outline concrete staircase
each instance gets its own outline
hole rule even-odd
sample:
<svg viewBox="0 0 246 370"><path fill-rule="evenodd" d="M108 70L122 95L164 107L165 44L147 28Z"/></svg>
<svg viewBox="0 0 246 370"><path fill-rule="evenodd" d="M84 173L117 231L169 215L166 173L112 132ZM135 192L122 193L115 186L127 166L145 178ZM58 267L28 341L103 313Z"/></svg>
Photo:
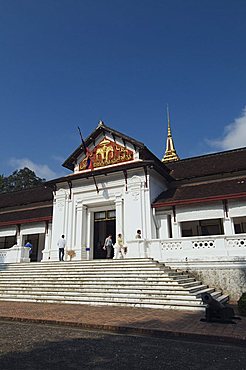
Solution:
<svg viewBox="0 0 246 370"><path fill-rule="evenodd" d="M127 259L123 260L102 260L71 262L44 262L38 263L0 264L0 300L15 301L38 302L101 305L109 305L171 309L201 310L205 309L200 297L202 292L208 292L220 302L226 302L228 297L208 287L191 277L168 267L151 259Z"/></svg>

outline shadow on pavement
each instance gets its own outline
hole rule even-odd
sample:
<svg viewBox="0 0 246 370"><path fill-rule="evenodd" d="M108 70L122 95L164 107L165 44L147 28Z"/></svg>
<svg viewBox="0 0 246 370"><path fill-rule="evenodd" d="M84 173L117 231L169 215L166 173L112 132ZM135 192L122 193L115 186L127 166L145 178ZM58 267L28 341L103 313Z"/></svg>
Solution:
<svg viewBox="0 0 246 370"><path fill-rule="evenodd" d="M216 344L188 342L159 338L121 335L117 335L93 331L87 331L76 328L47 325L10 322L1 322L0 327L2 335L1 346L0 366L1 370L34 370L45 369L49 370L82 369L188 369L243 369L245 356L245 348L233 346L220 346Z"/></svg>

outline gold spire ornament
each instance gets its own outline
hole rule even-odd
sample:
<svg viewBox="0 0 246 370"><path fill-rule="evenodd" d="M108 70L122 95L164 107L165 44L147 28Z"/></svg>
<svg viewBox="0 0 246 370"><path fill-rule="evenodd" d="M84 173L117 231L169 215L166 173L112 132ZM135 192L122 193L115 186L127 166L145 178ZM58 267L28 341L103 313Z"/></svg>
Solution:
<svg viewBox="0 0 246 370"><path fill-rule="evenodd" d="M166 144L166 150L164 155L161 161L165 163L173 161L177 161L180 159L176 152L172 136L170 124L170 118L168 106L167 104L167 112L168 128L168 132Z"/></svg>

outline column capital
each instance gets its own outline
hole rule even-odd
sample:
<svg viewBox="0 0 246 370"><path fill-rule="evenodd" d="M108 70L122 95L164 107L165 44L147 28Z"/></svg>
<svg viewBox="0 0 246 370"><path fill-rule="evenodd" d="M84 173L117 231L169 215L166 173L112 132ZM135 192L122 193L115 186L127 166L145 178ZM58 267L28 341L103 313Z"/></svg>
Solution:
<svg viewBox="0 0 246 370"><path fill-rule="evenodd" d="M115 200L114 201L116 205L119 204L117 205L121 205L123 201L123 200L121 193L120 195L115 195Z"/></svg>
<svg viewBox="0 0 246 370"><path fill-rule="evenodd" d="M75 204L75 207L77 211L81 211L83 209L84 203L83 205L83 200L82 199L78 199Z"/></svg>

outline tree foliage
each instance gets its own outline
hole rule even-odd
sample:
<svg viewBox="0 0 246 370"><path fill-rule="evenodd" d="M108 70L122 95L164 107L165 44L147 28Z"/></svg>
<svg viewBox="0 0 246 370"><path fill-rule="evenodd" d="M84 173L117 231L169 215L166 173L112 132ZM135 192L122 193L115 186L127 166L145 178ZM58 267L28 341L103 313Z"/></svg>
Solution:
<svg viewBox="0 0 246 370"><path fill-rule="evenodd" d="M4 175L0 175L0 190L1 192L4 187Z"/></svg>
<svg viewBox="0 0 246 370"><path fill-rule="evenodd" d="M15 170L12 174L6 177L2 175L0 175L0 192L8 192L26 189L32 188L41 184L46 180L42 179L37 176L36 176L35 172L26 167L24 168L19 170Z"/></svg>

